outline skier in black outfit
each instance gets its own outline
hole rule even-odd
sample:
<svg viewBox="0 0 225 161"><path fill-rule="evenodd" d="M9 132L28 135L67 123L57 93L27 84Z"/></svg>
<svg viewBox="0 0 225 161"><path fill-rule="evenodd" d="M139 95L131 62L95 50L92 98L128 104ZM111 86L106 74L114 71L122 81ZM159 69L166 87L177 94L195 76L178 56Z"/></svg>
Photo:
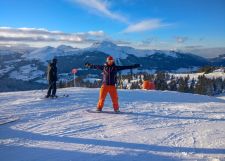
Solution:
<svg viewBox="0 0 225 161"><path fill-rule="evenodd" d="M47 79L49 84L48 89L47 95L45 96L46 98L51 97L57 97L56 94L56 81L58 80L57 75L57 68L56 63L57 65L57 60L55 57L50 64L49 62L47 73Z"/></svg>

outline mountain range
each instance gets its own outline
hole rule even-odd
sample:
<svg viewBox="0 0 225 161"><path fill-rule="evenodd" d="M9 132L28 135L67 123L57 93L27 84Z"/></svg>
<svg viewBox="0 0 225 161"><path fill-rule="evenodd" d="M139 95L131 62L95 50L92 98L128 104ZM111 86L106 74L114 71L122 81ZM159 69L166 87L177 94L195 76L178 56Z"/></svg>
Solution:
<svg viewBox="0 0 225 161"><path fill-rule="evenodd" d="M225 66L225 54L214 58L205 58L194 54L177 51L153 50L136 49L128 46L119 46L109 41L102 41L100 42L96 42L90 47L81 49L72 47L71 46L61 45L57 47L46 46L46 47L39 48L24 46L0 47L0 85L1 83L0 91L7 91L8 88L13 89L18 89L18 84L23 87L23 84L36 88L42 86L47 65L52 58L56 57L58 60L58 69L59 73L70 73L72 68L79 68L77 75L85 75L89 73L95 74L99 74L101 73L93 70L87 70L84 66L85 62L89 62L95 64L103 64L109 55L113 56L117 65L121 65L142 64L138 71L170 71L174 72L179 71L192 71L204 66L210 65L215 66Z"/></svg>

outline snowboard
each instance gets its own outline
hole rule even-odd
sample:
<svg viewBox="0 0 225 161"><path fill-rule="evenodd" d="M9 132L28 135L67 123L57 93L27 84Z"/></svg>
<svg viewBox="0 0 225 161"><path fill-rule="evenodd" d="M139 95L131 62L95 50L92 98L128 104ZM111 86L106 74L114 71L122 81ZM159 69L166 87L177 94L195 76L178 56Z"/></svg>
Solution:
<svg viewBox="0 0 225 161"><path fill-rule="evenodd" d="M7 118L0 118L0 125L2 125L14 122L19 120L21 118L17 117L11 117Z"/></svg>
<svg viewBox="0 0 225 161"><path fill-rule="evenodd" d="M61 95L52 97L51 96L47 98L45 97L43 98L48 99L55 99L60 98L69 97L69 94L65 94Z"/></svg>
<svg viewBox="0 0 225 161"><path fill-rule="evenodd" d="M110 111L107 110L103 111L105 110L101 111L97 111L94 109L87 109L86 111L89 113L97 113L110 114L130 114L126 112L120 112L122 111L118 112Z"/></svg>

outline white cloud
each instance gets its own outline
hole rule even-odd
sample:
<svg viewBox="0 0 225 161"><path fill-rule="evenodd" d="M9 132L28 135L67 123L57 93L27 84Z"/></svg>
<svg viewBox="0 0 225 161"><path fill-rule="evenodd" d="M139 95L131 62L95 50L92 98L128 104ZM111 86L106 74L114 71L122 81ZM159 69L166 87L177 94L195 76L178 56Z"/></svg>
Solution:
<svg viewBox="0 0 225 161"><path fill-rule="evenodd" d="M67 33L59 31L50 31L46 29L40 28L42 29L34 28L18 28L4 27L0 27L0 42L29 42L52 42L71 43L80 43L91 42L95 40L95 39L104 38L105 34L102 30L98 31L93 31L77 33Z"/></svg>
<svg viewBox="0 0 225 161"><path fill-rule="evenodd" d="M89 31L86 33L85 34L92 36L100 37L105 36L105 35L104 31L100 30L99 31L95 32L97 31Z"/></svg>
<svg viewBox="0 0 225 161"><path fill-rule="evenodd" d="M120 14L114 12L110 10L108 4L107 5L106 1L100 0L73 0L75 3L76 1L76 3L89 8L94 10L101 14L110 18L113 19L126 23L128 23L128 22L127 18Z"/></svg>
<svg viewBox="0 0 225 161"><path fill-rule="evenodd" d="M176 36L175 38L177 43L183 43L187 41L188 39L188 37L186 36Z"/></svg>
<svg viewBox="0 0 225 161"><path fill-rule="evenodd" d="M158 19L147 19L149 20L144 20L140 22L133 24L129 25L123 32L124 33L142 32L145 31L157 29L163 27L171 25L169 24L163 23L162 20Z"/></svg>
<svg viewBox="0 0 225 161"><path fill-rule="evenodd" d="M104 0L70 0L73 2L79 5L87 8L90 10L95 11L99 15L108 17L115 20L119 21L128 25L129 25L126 29L121 32L123 33L127 33L140 32L157 29L163 27L169 26L172 24L167 24L161 21L163 20L159 19L150 19L144 20L140 22L136 23L132 23L126 16L116 13L110 9L110 4L108 3L112 1ZM130 4L133 1L127 1L127 0L122 3L126 3L125 2Z"/></svg>
<svg viewBox="0 0 225 161"><path fill-rule="evenodd" d="M210 48L199 45L195 45L197 46L186 46L182 49L180 50L184 50L183 51L192 53L196 54L200 56L211 58L221 55L223 55L225 52L225 47L212 47Z"/></svg>

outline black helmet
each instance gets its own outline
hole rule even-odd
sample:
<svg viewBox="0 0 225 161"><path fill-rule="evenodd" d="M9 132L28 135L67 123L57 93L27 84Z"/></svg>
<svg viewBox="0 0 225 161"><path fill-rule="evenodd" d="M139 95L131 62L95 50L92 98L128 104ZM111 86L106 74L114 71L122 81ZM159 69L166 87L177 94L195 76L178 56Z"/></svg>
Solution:
<svg viewBox="0 0 225 161"><path fill-rule="evenodd" d="M53 58L52 61L52 63L57 63L57 58Z"/></svg>

